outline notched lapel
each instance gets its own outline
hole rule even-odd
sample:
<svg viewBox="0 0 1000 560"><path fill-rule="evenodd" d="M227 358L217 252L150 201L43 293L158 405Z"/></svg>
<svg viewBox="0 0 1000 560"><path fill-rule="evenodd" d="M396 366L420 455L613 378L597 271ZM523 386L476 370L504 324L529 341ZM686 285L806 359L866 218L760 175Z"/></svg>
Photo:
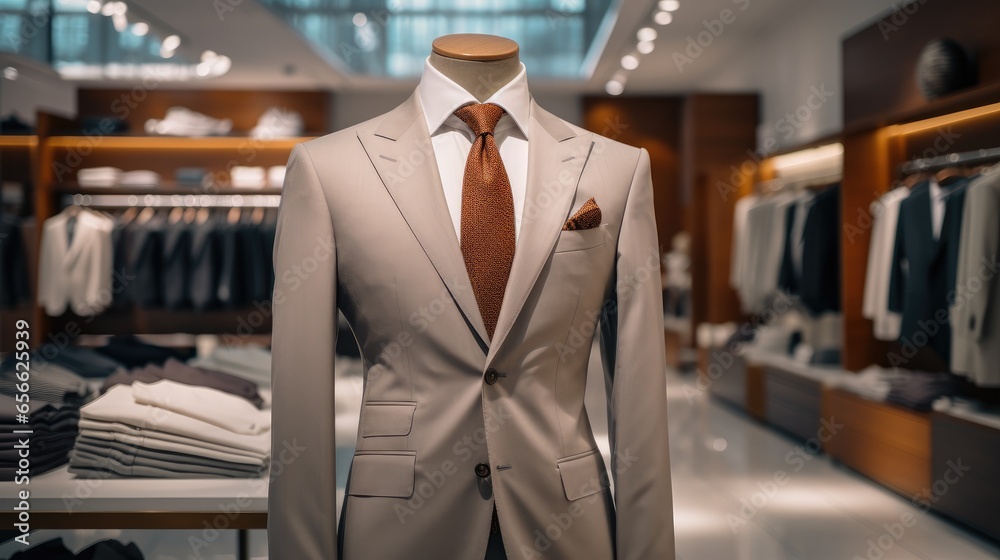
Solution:
<svg viewBox="0 0 1000 560"><path fill-rule="evenodd" d="M528 166L528 180L521 224L511 271L487 363L491 361L516 321L529 294L537 281L541 271L551 254L574 200L581 175L593 149L593 138L591 133L578 134L557 118L541 109L532 100Z"/></svg>
<svg viewBox="0 0 1000 560"><path fill-rule="evenodd" d="M358 131L358 137L372 164L403 217L427 256L484 346L490 343L472 288L441 184L431 141L415 95L388 115L374 132Z"/></svg>

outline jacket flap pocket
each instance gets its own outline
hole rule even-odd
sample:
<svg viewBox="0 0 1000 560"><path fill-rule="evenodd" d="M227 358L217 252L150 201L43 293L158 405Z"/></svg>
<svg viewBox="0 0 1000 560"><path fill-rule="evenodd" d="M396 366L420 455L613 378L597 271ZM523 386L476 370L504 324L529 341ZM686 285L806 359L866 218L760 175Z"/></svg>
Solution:
<svg viewBox="0 0 1000 560"><path fill-rule="evenodd" d="M415 474L415 451L366 451L356 453L354 457L346 493L355 496L368 496L408 498L413 494Z"/></svg>
<svg viewBox="0 0 1000 560"><path fill-rule="evenodd" d="M607 225L601 225L594 228L582 230L566 230L560 232L554 251L555 252L562 252L575 251L587 249L602 245L607 241Z"/></svg>
<svg viewBox="0 0 1000 560"><path fill-rule="evenodd" d="M416 404L415 402L391 402L385 401L369 402L365 405L361 422L361 437L384 436L405 436L409 434L412 426L412 422Z"/></svg>
<svg viewBox="0 0 1000 560"><path fill-rule="evenodd" d="M574 500L596 493L610 486L604 471L603 457L597 448L586 452L561 459L557 462L567 499Z"/></svg>

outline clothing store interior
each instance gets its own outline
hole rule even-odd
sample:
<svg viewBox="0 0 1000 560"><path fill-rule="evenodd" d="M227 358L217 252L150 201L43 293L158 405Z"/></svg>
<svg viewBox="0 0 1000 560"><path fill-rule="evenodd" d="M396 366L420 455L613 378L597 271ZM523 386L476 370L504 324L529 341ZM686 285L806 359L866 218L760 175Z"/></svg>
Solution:
<svg viewBox="0 0 1000 560"><path fill-rule="evenodd" d="M0 519L0 559L302 559L847 560L986 560L1000 556L1000 300L1000 177L1000 3L990 0L212 0L0 0Z"/></svg>

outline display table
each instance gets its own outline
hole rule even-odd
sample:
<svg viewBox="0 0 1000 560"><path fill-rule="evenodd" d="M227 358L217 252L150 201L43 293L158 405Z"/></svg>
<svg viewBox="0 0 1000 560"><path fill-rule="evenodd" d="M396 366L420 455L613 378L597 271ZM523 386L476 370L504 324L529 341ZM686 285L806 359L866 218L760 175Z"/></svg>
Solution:
<svg viewBox="0 0 1000 560"><path fill-rule="evenodd" d="M196 529L204 531L238 530L237 558L247 559L247 529L267 529L267 475L258 478L168 479L136 478L122 479L76 478L63 466L53 471L33 477L29 486L18 486L12 482L0 482L0 522L5 527L12 527L16 520L14 495L27 488L30 493L30 530L47 529Z"/></svg>

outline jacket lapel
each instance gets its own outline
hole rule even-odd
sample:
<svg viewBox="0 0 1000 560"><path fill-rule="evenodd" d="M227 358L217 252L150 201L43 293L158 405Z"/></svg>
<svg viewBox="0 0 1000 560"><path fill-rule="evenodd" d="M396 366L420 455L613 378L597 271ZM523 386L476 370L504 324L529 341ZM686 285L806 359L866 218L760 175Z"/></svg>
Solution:
<svg viewBox="0 0 1000 560"><path fill-rule="evenodd" d="M467 320L480 339L482 348L488 346L490 341L473 292L452 220L445 199L429 133L423 118L416 94L386 116L374 132L358 131L358 138L401 214Z"/></svg>
<svg viewBox="0 0 1000 560"><path fill-rule="evenodd" d="M563 224L570 214L580 176L593 148L592 133L579 134L556 117L543 110L532 99L530 110L529 152L526 195L513 263L493 339L487 358L487 364L491 362L514 324L542 269L550 256Z"/></svg>

